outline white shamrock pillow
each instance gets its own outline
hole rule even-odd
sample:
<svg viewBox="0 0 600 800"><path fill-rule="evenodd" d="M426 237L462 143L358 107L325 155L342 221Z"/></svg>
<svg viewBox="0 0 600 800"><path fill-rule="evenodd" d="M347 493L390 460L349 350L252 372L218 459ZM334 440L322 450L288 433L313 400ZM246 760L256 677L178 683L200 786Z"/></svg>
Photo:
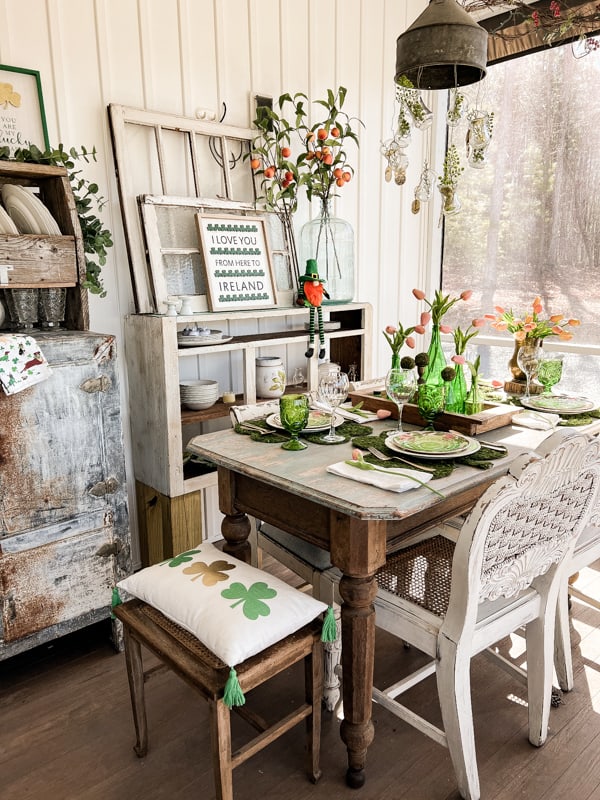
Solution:
<svg viewBox="0 0 600 800"><path fill-rule="evenodd" d="M226 664L233 667L298 630L327 609L326 605L267 573L226 554L210 543L202 543L197 548L178 555L164 562L144 569L119 582L118 587L158 609L167 617L194 635Z"/></svg>

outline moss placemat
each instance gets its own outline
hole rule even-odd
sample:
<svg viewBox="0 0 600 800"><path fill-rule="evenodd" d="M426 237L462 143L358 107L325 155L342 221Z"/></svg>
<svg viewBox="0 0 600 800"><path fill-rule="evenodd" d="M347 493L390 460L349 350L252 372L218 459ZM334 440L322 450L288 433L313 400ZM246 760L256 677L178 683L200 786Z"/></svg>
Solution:
<svg viewBox="0 0 600 800"><path fill-rule="evenodd" d="M372 434L373 428L366 425L347 421L336 427L336 432L344 437L343 442L332 443L323 441L322 438L327 431L312 432L311 433L303 432L299 435L305 441L320 445L343 444L351 441L353 437L361 433L368 435ZM266 431L272 431L269 433L263 434L257 431L253 431L249 428L244 428L243 423L239 423L234 426L235 432L244 435L248 435L254 441L270 443L283 443L289 439L289 435L282 431L273 430L266 422L266 418L257 418L247 421L247 422Z"/></svg>
<svg viewBox="0 0 600 800"><path fill-rule="evenodd" d="M433 478L441 478L450 475L455 467L464 464L480 469L489 469L492 465L492 461L505 457L508 451L504 452L482 446L477 452L461 458L433 459L419 459L411 455L409 460L416 470L422 467L423 471L429 472L434 468ZM393 458L399 455L385 445L385 440L390 432L386 431L378 436L368 435L355 436L352 440L353 445L364 450L371 446L379 450L384 454ZM368 452L363 455L363 460L383 468L395 468L406 466L405 462L399 460L389 461L382 461Z"/></svg>

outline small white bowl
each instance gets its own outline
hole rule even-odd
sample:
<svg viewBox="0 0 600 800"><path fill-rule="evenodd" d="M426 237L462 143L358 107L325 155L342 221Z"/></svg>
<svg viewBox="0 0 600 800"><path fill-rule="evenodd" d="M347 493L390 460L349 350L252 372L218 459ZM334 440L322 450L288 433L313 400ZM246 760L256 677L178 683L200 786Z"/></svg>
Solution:
<svg viewBox="0 0 600 800"><path fill-rule="evenodd" d="M213 400L200 402L184 400L183 405L187 408L193 410L204 410L209 408L213 406L218 398L216 398Z"/></svg>

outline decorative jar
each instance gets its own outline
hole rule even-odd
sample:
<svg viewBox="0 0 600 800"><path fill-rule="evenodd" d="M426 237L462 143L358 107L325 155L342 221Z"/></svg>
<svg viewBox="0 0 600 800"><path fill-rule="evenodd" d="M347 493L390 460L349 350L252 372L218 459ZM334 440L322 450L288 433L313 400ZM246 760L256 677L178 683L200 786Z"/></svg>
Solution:
<svg viewBox="0 0 600 800"><path fill-rule="evenodd" d="M281 357L256 357L256 394L258 398L279 398L284 394L286 383L286 376Z"/></svg>
<svg viewBox="0 0 600 800"><path fill-rule="evenodd" d="M305 263L309 259L316 259L320 277L326 281L325 289L330 297L323 300L323 305L351 302L354 298L355 277L354 272L354 232L352 226L346 221L331 215L328 201L323 201L319 216L303 225L300 234L300 263Z"/></svg>

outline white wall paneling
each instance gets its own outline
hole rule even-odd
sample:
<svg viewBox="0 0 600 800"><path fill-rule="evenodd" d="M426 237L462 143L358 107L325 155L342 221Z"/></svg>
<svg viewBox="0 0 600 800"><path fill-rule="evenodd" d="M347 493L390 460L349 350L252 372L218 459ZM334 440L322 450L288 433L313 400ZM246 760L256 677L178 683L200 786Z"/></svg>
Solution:
<svg viewBox="0 0 600 800"><path fill-rule="evenodd" d="M348 90L345 110L364 121L359 153L349 146L349 157L358 172L337 202L336 213L349 220L356 232L358 273L356 299L374 304L373 371L383 372L389 361L389 349L379 332L386 324L400 320L410 325L418 312L409 290L425 278L432 241L437 237L438 198L428 214L412 215L409 209L423 154L418 143L411 144L409 178L403 188L385 183L380 143L389 136L394 95L395 42L398 35L418 16L428 0L333 0L326 4L314 0L35 0L0 0L0 63L40 70L50 139L53 144L97 146L98 163L82 166L85 176L97 181L108 202L102 214L116 241L102 274L109 295L104 299L90 298L91 329L122 336L123 317L134 308L110 143L107 109L109 103L193 117L199 109L212 110L219 118L225 103L227 123L241 127L251 125L251 95L263 93L278 97L283 91L305 91L313 100L323 96L326 89L344 85ZM182 151L179 170L170 175L178 192L186 188L189 174ZM149 169L132 189L157 194L159 187L147 185L153 170ZM317 212L304 201L297 216L297 227ZM127 375L122 376L124 427L128 430ZM132 523L135 524L134 491L129 490ZM181 147L168 140L166 148Z"/></svg>

